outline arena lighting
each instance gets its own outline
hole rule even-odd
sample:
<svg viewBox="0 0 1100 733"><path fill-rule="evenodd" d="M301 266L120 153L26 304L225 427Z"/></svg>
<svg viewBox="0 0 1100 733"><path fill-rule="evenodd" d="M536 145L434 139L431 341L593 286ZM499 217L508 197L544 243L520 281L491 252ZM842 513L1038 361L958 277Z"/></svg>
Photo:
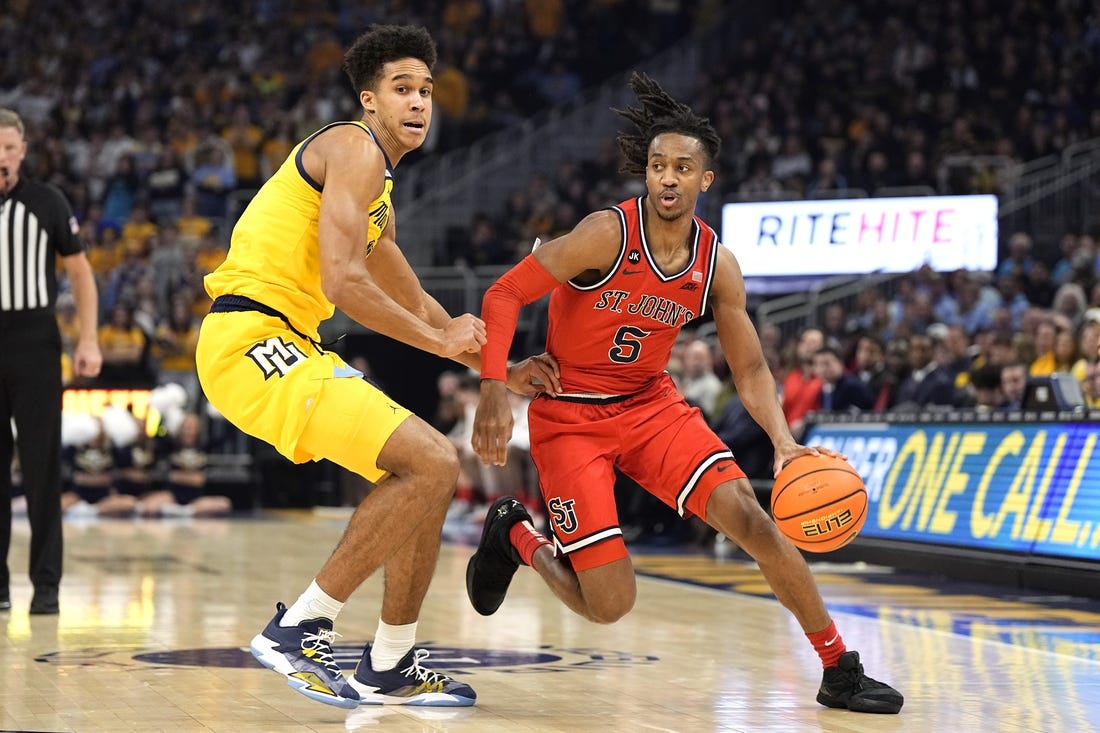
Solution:
<svg viewBox="0 0 1100 733"><path fill-rule="evenodd" d="M736 254L745 279L910 272L925 264L940 272L957 270L992 271L997 266L998 242L997 198L991 194L960 196L916 197L732 203L723 206L721 240Z"/></svg>

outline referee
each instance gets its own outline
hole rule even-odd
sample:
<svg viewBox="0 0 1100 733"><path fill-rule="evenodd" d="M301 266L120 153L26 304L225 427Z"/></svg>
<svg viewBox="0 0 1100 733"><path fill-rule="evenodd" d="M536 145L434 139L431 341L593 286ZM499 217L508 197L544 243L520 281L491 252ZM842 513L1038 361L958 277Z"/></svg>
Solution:
<svg viewBox="0 0 1100 733"><path fill-rule="evenodd" d="M11 466L14 446L18 446L31 532L28 573L35 589L30 608L31 614L56 614L62 569L62 528L60 502L61 341L54 309L57 296L57 255L62 259L76 302L80 333L72 360L75 376L96 377L102 362L97 340L97 293L94 277L78 235L78 225L64 196L55 187L19 176L27 148L23 121L12 110L0 109L0 524L0 526L0 610L11 608L7 559L11 536ZM14 419L15 437L8 427Z"/></svg>

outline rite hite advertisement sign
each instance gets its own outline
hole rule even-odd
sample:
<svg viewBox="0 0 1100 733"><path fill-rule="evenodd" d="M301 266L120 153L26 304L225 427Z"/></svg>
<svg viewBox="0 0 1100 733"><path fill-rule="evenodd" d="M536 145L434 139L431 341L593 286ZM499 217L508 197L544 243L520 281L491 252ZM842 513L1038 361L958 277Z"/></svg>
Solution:
<svg viewBox="0 0 1100 733"><path fill-rule="evenodd" d="M1100 423L971 424L932 424L885 424L814 425L804 442L829 447L844 453L866 483L869 500L868 517L860 536L1090 560L1100 560Z"/></svg>
<svg viewBox="0 0 1100 733"><path fill-rule="evenodd" d="M993 195L946 196L736 203L723 205L721 239L736 255L745 279L757 278L911 272L925 264L942 273L956 270L993 271L997 264L998 233L997 200Z"/></svg>

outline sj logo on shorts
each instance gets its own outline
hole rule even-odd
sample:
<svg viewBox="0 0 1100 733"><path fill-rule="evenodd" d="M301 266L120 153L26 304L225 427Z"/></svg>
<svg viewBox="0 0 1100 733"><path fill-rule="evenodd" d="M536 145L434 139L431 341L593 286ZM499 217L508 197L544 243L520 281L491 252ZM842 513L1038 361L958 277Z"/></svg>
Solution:
<svg viewBox="0 0 1100 733"><path fill-rule="evenodd" d="M555 497L548 501L547 506L556 529L564 533L571 533L577 530L578 524L574 508L574 499L563 501L559 498Z"/></svg>
<svg viewBox="0 0 1100 733"><path fill-rule="evenodd" d="M289 342L277 337L272 337L251 347L246 353L262 371L265 380L275 375L284 376L294 366L307 358L295 343Z"/></svg>

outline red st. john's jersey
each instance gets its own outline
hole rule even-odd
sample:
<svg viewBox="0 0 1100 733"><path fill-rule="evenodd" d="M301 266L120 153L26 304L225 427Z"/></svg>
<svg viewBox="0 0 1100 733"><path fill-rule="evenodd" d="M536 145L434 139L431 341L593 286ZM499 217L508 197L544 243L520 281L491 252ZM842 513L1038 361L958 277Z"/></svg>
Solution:
<svg viewBox="0 0 1100 733"><path fill-rule="evenodd" d="M713 229L694 216L688 262L680 272L668 274L661 271L649 248L642 223L643 196L609 207L619 215L622 240L617 262L599 282L588 286L569 281L554 289L550 298L547 349L559 362L563 392L617 395L635 393L666 369L678 333L686 323L704 314L720 243Z"/></svg>

